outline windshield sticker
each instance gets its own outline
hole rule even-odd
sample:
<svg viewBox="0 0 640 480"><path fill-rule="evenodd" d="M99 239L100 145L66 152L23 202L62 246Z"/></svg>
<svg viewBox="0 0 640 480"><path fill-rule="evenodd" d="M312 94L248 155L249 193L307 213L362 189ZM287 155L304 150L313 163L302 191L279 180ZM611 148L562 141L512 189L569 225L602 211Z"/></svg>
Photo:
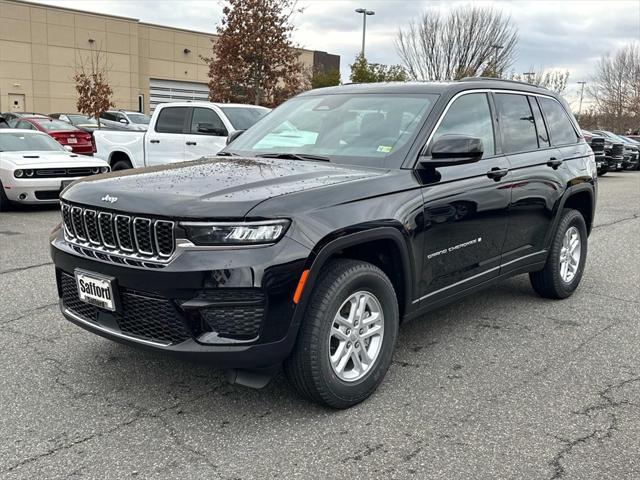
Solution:
<svg viewBox="0 0 640 480"><path fill-rule="evenodd" d="M427 259L431 259L435 257L461 249L476 244L481 243L483 237L479 237L469 241L453 246L437 251L427 255Z"/></svg>
<svg viewBox="0 0 640 480"><path fill-rule="evenodd" d="M388 153L392 150L392 147L390 146L379 145L377 149L377 152Z"/></svg>

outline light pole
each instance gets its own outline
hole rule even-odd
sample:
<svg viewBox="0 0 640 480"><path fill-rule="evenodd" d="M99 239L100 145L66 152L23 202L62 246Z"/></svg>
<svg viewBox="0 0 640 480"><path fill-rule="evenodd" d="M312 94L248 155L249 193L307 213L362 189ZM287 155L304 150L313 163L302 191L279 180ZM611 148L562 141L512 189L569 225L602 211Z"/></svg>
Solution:
<svg viewBox="0 0 640 480"><path fill-rule="evenodd" d="M363 22L362 41L362 45L361 54L363 58L365 54L365 46L366 24L366 17L375 14L375 12L373 11L362 8L359 8L354 11L363 15Z"/></svg>
<svg viewBox="0 0 640 480"><path fill-rule="evenodd" d="M581 117L581 113L582 105L583 100L584 86L586 83L586 81L578 81L580 82L576 82L581 85L581 91L580 95L579 110L578 115L579 119Z"/></svg>
<svg viewBox="0 0 640 480"><path fill-rule="evenodd" d="M535 72L524 72L523 75L527 77L527 83L531 83L531 78L534 74L535 76Z"/></svg>
<svg viewBox="0 0 640 480"><path fill-rule="evenodd" d="M498 76L498 60L499 50L503 48L503 46L495 44L490 46L495 49L494 66L494 75Z"/></svg>

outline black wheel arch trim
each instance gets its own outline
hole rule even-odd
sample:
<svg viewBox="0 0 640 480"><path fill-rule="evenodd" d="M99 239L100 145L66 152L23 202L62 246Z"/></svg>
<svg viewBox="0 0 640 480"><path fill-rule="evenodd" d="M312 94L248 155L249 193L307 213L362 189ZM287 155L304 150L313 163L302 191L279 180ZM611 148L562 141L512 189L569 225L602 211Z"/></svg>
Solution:
<svg viewBox="0 0 640 480"><path fill-rule="evenodd" d="M554 218L551 227L547 233L545 240L545 249L549 252L550 245L560 220L562 212L567 201L573 196L579 193L587 192L591 200L591 219L585 219L585 223L588 225L592 225L595 214L596 198L594 191L594 186L592 182L585 182L583 183L571 186L566 189L564 194L560 199L557 205L556 211L554 213ZM588 233L589 235L592 229L588 227Z"/></svg>
<svg viewBox="0 0 640 480"><path fill-rule="evenodd" d="M299 326L303 318L314 285L323 267L333 254L343 249L378 240L392 240L398 248L400 255L404 285L404 294L402 311L406 314L415 307L411 304L413 284L413 269L411 261L408 242L401 226L397 223L397 226L376 226L345 234L335 233L326 237L314 248L305 268L309 270L301 296L294 313L292 325Z"/></svg>

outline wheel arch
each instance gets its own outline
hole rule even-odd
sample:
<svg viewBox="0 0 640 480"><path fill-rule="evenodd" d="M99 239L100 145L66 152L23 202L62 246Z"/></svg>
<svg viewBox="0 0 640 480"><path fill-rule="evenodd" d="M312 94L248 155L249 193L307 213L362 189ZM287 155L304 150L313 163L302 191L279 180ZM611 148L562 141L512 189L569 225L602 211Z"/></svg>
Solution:
<svg viewBox="0 0 640 480"><path fill-rule="evenodd" d="M133 162L132 162L130 154L124 151L118 150L117 151L113 151L109 156L109 160L108 162L111 168L112 167L113 167L116 162L121 161L121 160L126 161L133 167Z"/></svg>
<svg viewBox="0 0 640 480"><path fill-rule="evenodd" d="M331 260L335 258L345 258L366 261L380 267L392 282L396 291L401 318L411 307L411 298L413 283L413 271L408 243L407 239L400 226L378 226L346 234L332 234L327 236L314 248L305 268L309 270L304 287L294 314L294 323L299 324L302 319L314 286L324 266Z"/></svg>
<svg viewBox="0 0 640 480"><path fill-rule="evenodd" d="M582 183L568 188L560 200L553 219L552 228L550 228L545 241L545 245L548 251L550 247L552 239L562 215L562 211L566 208L571 208L579 211L584 218L587 229L587 234L591 233L595 211L595 205L596 201L594 187L591 183Z"/></svg>

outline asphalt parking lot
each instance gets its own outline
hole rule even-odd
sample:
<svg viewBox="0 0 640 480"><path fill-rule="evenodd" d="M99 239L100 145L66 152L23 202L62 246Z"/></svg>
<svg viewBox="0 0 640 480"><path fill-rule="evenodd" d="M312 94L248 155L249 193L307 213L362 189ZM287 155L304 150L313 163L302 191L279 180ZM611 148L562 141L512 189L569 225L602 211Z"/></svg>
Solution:
<svg viewBox="0 0 640 480"><path fill-rule="evenodd" d="M57 209L25 209L0 215L0 476L4 478L324 478L640 478L640 172L610 173L600 179L600 196L584 279L575 296L561 302L537 298L524 275L402 326L394 362L380 390L367 401L347 411L329 411L302 401L281 376L260 392L226 384L220 371L135 350L97 337L65 321L58 310L53 271L48 252L48 233L60 218Z"/></svg>

